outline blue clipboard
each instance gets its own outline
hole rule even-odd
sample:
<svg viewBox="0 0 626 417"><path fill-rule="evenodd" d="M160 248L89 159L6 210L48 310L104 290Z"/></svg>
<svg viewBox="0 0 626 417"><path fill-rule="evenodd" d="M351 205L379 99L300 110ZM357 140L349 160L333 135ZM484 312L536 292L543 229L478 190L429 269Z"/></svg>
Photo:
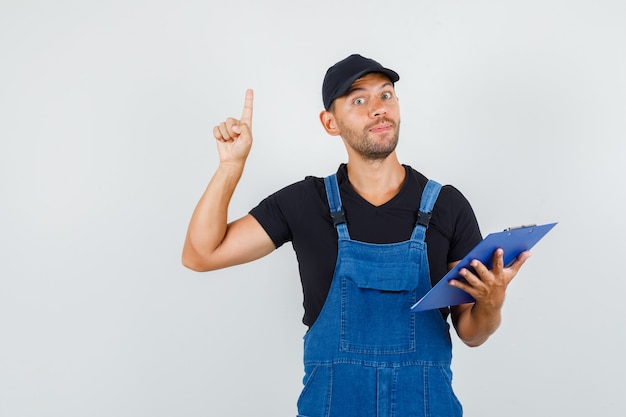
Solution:
<svg viewBox="0 0 626 417"><path fill-rule="evenodd" d="M522 226L517 228L510 228L500 232L490 234L477 245L427 293L410 308L411 312L417 312L468 303L476 301L473 297L464 291L448 284L450 280L455 279L463 280L459 273L463 267L473 271L469 264L474 259L479 260L491 270L493 254L496 249L502 248L504 252L504 265L510 265L520 253L530 249L552 229L558 223L551 223L543 225Z"/></svg>

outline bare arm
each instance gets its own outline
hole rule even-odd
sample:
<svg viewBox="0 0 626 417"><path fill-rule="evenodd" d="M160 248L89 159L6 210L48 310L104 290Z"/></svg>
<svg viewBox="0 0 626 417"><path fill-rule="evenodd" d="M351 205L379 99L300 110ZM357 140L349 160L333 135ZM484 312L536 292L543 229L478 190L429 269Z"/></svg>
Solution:
<svg viewBox="0 0 626 417"><path fill-rule="evenodd" d="M458 280L451 280L450 284L467 292L475 298L476 302L451 307L452 322L460 339L467 345L473 347L483 344L497 329L501 322L501 311L505 297L506 289L523 264L531 255L530 251L523 252L509 267L505 268L503 263L503 251L499 249L494 252L493 267L490 271L480 261L472 261L471 265L477 273L477 276L464 268L460 272L467 282L465 283ZM458 262L448 264L451 270Z"/></svg>
<svg viewBox="0 0 626 417"><path fill-rule="evenodd" d="M216 140L220 161L219 166L198 203L191 217L182 253L182 262L186 267L198 271L207 271L252 261L268 254L275 249L274 244L259 223L252 216L247 215L231 223L227 223L228 207L233 194L242 174L252 143L251 129L252 123L253 91L247 90L242 117L238 120L230 118L215 127L213 133Z"/></svg>

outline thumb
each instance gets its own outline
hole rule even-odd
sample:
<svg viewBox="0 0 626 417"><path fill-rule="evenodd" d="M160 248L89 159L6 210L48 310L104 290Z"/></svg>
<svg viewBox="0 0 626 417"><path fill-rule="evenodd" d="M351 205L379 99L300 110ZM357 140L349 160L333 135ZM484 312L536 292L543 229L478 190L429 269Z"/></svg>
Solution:
<svg viewBox="0 0 626 417"><path fill-rule="evenodd" d="M232 130L236 133L240 135L245 132L249 133L250 129L249 125L242 120L240 120L238 124L232 126Z"/></svg>

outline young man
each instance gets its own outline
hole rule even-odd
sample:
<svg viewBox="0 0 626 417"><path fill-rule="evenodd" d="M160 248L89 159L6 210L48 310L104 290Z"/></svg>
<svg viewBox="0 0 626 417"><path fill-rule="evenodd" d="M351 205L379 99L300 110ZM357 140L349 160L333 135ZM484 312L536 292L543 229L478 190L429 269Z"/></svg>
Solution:
<svg viewBox="0 0 626 417"><path fill-rule="evenodd" d="M227 224L228 205L243 170L252 142L253 91L247 91L241 119L230 118L214 128L220 163L192 216L183 250L183 264L193 270L207 271L253 261L291 240L297 256L304 294L304 323L309 326L304 343L305 386L297 404L301 416L435 416L450 417L462 415L462 408L451 388L451 342L446 318L449 314L457 334L468 346L479 346L499 327L506 288L530 254L524 251L511 266L504 268L502 250L495 251L492 270L477 262L472 263L476 275L464 268L461 273L467 282L450 281L476 298L474 303L412 314L408 308L444 276L482 238L469 202L453 186L442 186L399 162L395 151L399 136L400 114L394 87L400 76L371 59L353 54L329 68L324 79L322 91L325 110L319 116L327 133L343 138L349 161L327 178L308 177L273 194L240 219Z"/></svg>

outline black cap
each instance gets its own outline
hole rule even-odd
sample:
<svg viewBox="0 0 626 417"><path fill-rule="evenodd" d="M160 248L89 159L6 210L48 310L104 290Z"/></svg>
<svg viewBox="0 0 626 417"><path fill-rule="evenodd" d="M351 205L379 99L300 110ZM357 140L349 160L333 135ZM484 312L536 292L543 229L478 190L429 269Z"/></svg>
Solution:
<svg viewBox="0 0 626 417"><path fill-rule="evenodd" d="M324 78L322 89L323 104L327 111L335 99L344 95L355 81L367 74L372 73L381 73L386 75L393 84L399 80L399 76L395 71L385 68L379 63L372 59L366 58L358 54L353 54L337 63L329 68Z"/></svg>

